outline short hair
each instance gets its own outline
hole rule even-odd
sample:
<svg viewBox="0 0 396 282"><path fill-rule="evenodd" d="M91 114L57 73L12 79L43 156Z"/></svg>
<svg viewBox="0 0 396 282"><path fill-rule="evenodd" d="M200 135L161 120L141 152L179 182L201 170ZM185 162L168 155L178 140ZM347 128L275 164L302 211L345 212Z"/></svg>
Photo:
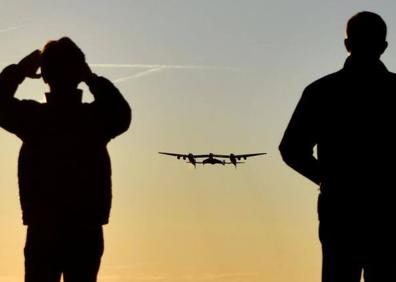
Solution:
<svg viewBox="0 0 396 282"><path fill-rule="evenodd" d="M49 41L44 47L42 51L41 68L42 75L46 82L50 84L57 84L77 86L81 79L81 72L85 63L85 55L77 45L68 37L63 37L58 40Z"/></svg>
<svg viewBox="0 0 396 282"><path fill-rule="evenodd" d="M372 12L364 11L358 13L348 20L346 31L347 38L348 38L354 41L362 42L369 41L382 42L386 40L387 31L387 27L385 22L379 15Z"/></svg>

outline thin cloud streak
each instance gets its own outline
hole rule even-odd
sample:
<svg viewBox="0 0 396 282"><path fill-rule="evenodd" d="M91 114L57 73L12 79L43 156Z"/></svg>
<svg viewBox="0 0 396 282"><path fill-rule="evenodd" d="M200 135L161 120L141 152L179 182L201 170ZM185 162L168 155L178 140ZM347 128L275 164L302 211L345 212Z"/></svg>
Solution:
<svg viewBox="0 0 396 282"><path fill-rule="evenodd" d="M126 69L148 69L129 76L118 78L111 81L114 83L119 83L134 79L139 78L153 74L153 73L165 70L210 70L233 71L239 71L240 69L233 67L216 66L206 65L174 65L152 64L88 64L92 68L113 68Z"/></svg>
<svg viewBox="0 0 396 282"><path fill-rule="evenodd" d="M222 66L202 65L176 65L156 64L89 64L90 67L95 68L125 68L130 69L143 68L147 68L151 69L152 68L173 69L183 69L202 70L206 70L204 69L211 70L209 69L216 70L220 70L237 71L240 69L233 67Z"/></svg>
<svg viewBox="0 0 396 282"><path fill-rule="evenodd" d="M199 278L199 279L204 280L208 280L227 279L236 279L254 277L258 277L260 273L256 272L236 272L234 273L207 273L200 277Z"/></svg>
<svg viewBox="0 0 396 282"><path fill-rule="evenodd" d="M100 275L98 278L102 281L129 281L133 282L148 281L166 281L167 278L163 276L159 275L154 275L146 274L148 275L142 274L144 275Z"/></svg>
<svg viewBox="0 0 396 282"><path fill-rule="evenodd" d="M260 273L256 272L227 272L225 273L213 273L191 274L172 275L166 274L152 274L144 273L132 275L101 275L99 278L104 281L126 281L135 282L146 281L164 281L168 282L181 281L191 281L195 282L202 281L204 282L209 281L222 281L226 280L231 281L241 281L241 279L250 279L260 277Z"/></svg>
<svg viewBox="0 0 396 282"><path fill-rule="evenodd" d="M119 79L112 80L113 83L118 83L123 82L134 79L149 75L155 72L158 72L163 70L165 68L159 67L155 68L154 68L146 70L130 76L118 78Z"/></svg>
<svg viewBox="0 0 396 282"><path fill-rule="evenodd" d="M5 28L0 28L0 33L8 32L11 31L23 28L25 25L20 25L18 26L11 27Z"/></svg>

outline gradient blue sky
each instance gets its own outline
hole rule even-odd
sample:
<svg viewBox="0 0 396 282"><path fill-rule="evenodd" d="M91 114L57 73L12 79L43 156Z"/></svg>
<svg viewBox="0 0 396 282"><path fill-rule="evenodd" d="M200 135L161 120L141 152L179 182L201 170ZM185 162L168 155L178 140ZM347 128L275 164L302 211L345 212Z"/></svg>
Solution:
<svg viewBox="0 0 396 282"><path fill-rule="evenodd" d="M382 59L390 70L396 70L396 1L343 0L327 1L300 0L256 1L195 0L95 1L22 1L0 0L0 62L2 66L16 62L33 50L42 47L46 41L68 35L83 49L94 71L113 80L133 107L133 122L130 131L109 143L113 166L114 200L110 224L105 227L106 246L99 281L141 282L152 281L170 282L179 281L308 282L319 281L321 260L317 231L316 200L318 188L285 166L280 159L277 147L287 123L304 87L315 79L341 68L347 54L343 46L345 22L354 14L363 10L378 12L387 22L389 30L389 48ZM25 229L22 225L18 197L16 171L19 142L16 137L0 129L0 281L21 281L23 274L23 249ZM250 160L236 170L232 167L200 167L194 169L180 161L158 155L158 151L205 153L238 153L264 151L269 155ZM46 88L42 81L26 81L17 92L17 97L41 100ZM87 91L85 101L92 99Z"/></svg>

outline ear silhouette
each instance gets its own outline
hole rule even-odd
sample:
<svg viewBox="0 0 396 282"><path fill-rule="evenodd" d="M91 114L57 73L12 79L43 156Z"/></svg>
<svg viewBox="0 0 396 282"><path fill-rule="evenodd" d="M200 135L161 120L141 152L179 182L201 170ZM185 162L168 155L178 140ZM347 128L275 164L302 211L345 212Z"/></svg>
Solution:
<svg viewBox="0 0 396 282"><path fill-rule="evenodd" d="M349 39L347 38L345 39L344 40L344 45L346 49L348 52L349 53L351 53L351 43Z"/></svg>

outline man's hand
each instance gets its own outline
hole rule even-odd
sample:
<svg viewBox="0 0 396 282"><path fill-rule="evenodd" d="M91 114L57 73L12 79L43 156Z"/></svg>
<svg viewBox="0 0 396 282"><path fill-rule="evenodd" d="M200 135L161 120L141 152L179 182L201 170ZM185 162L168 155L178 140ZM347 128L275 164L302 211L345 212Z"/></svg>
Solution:
<svg viewBox="0 0 396 282"><path fill-rule="evenodd" d="M81 74L81 81L85 83L89 86L91 82L96 76L92 71L87 63L85 63L82 69Z"/></svg>
<svg viewBox="0 0 396 282"><path fill-rule="evenodd" d="M40 66L41 58L41 52L40 50L36 50L31 53L22 59L18 64L24 76L30 78L37 79L41 77L41 74L37 72Z"/></svg>

